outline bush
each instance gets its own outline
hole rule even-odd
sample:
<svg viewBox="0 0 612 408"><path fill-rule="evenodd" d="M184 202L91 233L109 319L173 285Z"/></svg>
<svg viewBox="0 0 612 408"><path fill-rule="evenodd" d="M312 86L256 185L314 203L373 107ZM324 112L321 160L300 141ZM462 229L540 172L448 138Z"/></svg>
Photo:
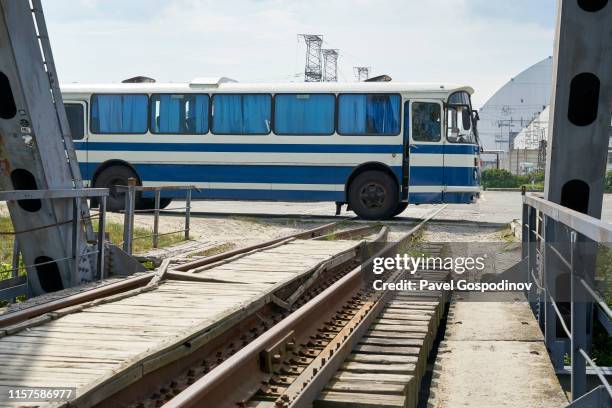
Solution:
<svg viewBox="0 0 612 408"><path fill-rule="evenodd" d="M544 178L544 172L535 172L525 175L514 175L509 171L502 169L487 169L482 171L482 176L481 181L482 185L485 189L490 188L519 188L524 186L529 190L543 190ZM612 174L611 176L611 189L612 187Z"/></svg>
<svg viewBox="0 0 612 408"><path fill-rule="evenodd" d="M513 174L508 171L504 169L487 169L482 171L481 183L484 188L517 188L519 184L516 178Z"/></svg>

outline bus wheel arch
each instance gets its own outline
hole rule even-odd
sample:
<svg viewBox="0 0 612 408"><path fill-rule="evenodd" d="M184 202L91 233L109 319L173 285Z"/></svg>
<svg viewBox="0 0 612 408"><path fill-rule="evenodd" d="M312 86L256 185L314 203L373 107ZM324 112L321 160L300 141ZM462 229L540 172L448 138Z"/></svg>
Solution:
<svg viewBox="0 0 612 408"><path fill-rule="evenodd" d="M397 177L389 167L381 163L374 162L370 163L366 163L354 169L346 183L345 190L346 201L348 202L349 208L356 212L360 217L367 219L385 219L392 218L395 214L396 209L399 203L399 183ZM376 196L376 199L364 199L370 195Z"/></svg>

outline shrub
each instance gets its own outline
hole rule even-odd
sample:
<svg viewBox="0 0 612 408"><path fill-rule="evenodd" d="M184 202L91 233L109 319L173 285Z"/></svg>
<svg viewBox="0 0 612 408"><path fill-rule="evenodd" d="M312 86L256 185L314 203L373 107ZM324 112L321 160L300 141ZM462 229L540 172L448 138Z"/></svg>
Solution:
<svg viewBox="0 0 612 408"><path fill-rule="evenodd" d="M482 171L482 176L481 181L482 185L485 189L490 188L519 188L525 185L528 190L543 190L544 178L544 172L533 172L526 175L514 175L507 170L501 169L487 169ZM611 189L612 187L612 174L611 176Z"/></svg>
<svg viewBox="0 0 612 408"><path fill-rule="evenodd" d="M481 183L484 188L515 188L519 186L516 178L513 174L508 171L504 169L487 169L482 171Z"/></svg>

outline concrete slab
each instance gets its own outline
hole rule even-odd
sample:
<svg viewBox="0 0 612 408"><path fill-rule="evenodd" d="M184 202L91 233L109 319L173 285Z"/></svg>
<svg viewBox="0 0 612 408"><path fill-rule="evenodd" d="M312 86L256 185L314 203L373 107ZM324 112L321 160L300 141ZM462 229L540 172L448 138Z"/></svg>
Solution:
<svg viewBox="0 0 612 408"><path fill-rule="evenodd" d="M483 294L471 292L467 293L456 293L452 296L456 301L452 302L449 310L446 333L446 339L454 341L464 341L469 340L492 341L506 340L511 341L543 341L543 336L528 304L522 294L510 293L489 293ZM490 299L504 300L494 302Z"/></svg>
<svg viewBox="0 0 612 408"><path fill-rule="evenodd" d="M549 408L564 408L568 403L551 366L547 352L542 342L506 341L446 341L441 344L436 364L430 397L428 403L428 408L487 407L524 408L528 407Z"/></svg>
<svg viewBox="0 0 612 408"><path fill-rule="evenodd" d="M550 408L566 407L568 402L556 376L536 321L522 295L515 293L502 293L488 294L455 292L451 303L444 341L440 345L434 368L433 377L428 404L428 408L491 407L523 408L527 407ZM495 302L490 299L503 300Z"/></svg>

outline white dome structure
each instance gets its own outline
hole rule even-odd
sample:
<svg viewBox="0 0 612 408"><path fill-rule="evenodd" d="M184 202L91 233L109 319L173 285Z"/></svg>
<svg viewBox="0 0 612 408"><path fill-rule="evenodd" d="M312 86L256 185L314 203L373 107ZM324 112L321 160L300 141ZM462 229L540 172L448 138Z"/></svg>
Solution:
<svg viewBox="0 0 612 408"><path fill-rule="evenodd" d="M498 90L479 110L480 120L478 125L481 142L485 150L497 150L508 151L516 135L542 113L549 104L551 96L552 68L552 57L548 57L523 71Z"/></svg>

